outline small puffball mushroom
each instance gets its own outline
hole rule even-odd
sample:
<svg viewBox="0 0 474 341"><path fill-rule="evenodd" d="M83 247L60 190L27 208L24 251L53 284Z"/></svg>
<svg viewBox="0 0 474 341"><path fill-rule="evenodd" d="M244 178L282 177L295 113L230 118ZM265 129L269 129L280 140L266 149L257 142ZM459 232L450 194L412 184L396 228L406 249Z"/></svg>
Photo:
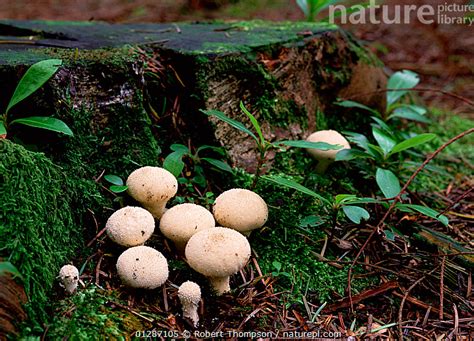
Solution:
<svg viewBox="0 0 474 341"><path fill-rule="evenodd" d="M118 210L111 215L107 221L106 226L106 230L107 234L111 240L118 244L126 247L130 247L140 245L150 238L154 231L155 225L155 221L151 213L140 207L127 206Z"/></svg>
<svg viewBox="0 0 474 341"><path fill-rule="evenodd" d="M264 200L257 194L249 190L236 188L225 191L216 198L213 208L214 217L219 225L237 230L247 236L249 235L252 230L263 227L268 218L268 207Z"/></svg>
<svg viewBox="0 0 474 341"><path fill-rule="evenodd" d="M176 195L178 187L177 179L168 171L163 168L147 166L138 169L132 172L127 179L126 184L128 187L128 192L132 197L143 205L145 209L151 212L154 217L160 219L165 210L166 203L173 197Z"/></svg>
<svg viewBox="0 0 474 341"><path fill-rule="evenodd" d="M333 130L321 130L323 131L318 131L310 135L306 140L310 142L323 142L334 145L341 145L343 148L336 150L321 150L313 148L307 148L307 150L311 155L314 159L319 160L315 171L319 174L324 174L327 168L335 159L337 153L343 149L349 149L351 148L348 141L339 133Z"/></svg>
<svg viewBox="0 0 474 341"><path fill-rule="evenodd" d="M61 268L59 273L59 277L61 281L61 286L63 286L68 294L73 294L76 290L78 285L79 279L79 272L77 268L75 266L71 265L66 265Z"/></svg>
<svg viewBox="0 0 474 341"><path fill-rule="evenodd" d="M221 227L217 227L203 230L197 233L190 238L185 249L185 254L187 261L191 268L207 277L218 295L230 291L229 277L242 269L250 258L251 251L249 242L242 234L232 229Z"/></svg>
<svg viewBox="0 0 474 341"><path fill-rule="evenodd" d="M186 281L179 287L178 292L178 296L182 306L183 310L183 316L190 319L193 323L194 327L197 327L199 321L198 308L199 303L201 299L201 291L199 285L191 281Z"/></svg>
<svg viewBox="0 0 474 341"><path fill-rule="evenodd" d="M164 236L173 241L179 252L183 253L187 242L194 234L204 229L215 227L215 221L213 215L205 207L190 203L184 203L173 207L166 211L161 218L160 221L159 227Z"/></svg>
<svg viewBox="0 0 474 341"><path fill-rule="evenodd" d="M150 247L144 246L137 246L128 249L121 254L118 259L116 265L118 274L124 284L130 287L137 288L154 289L164 284L168 277L168 264L166 258L158 251Z"/></svg>

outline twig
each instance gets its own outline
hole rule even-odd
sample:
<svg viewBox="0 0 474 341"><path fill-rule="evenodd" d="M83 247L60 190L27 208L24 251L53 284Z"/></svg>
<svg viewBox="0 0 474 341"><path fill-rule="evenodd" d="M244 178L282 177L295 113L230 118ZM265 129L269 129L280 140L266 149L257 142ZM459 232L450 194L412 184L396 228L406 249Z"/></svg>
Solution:
<svg viewBox="0 0 474 341"><path fill-rule="evenodd" d="M444 283L445 263L446 259L445 255L442 259L441 267L440 280L440 296L439 301L440 299L439 308L439 319L442 320L444 315L443 312L444 308L443 304L444 298Z"/></svg>
<svg viewBox="0 0 474 341"><path fill-rule="evenodd" d="M399 340L403 341L402 319L403 314L403 310L404 304L412 289L414 288L425 279L426 279L427 275L431 275L438 267L436 267L433 269L427 274L423 276L416 281L409 287L405 293L401 302L398 314L398 324Z"/></svg>
<svg viewBox="0 0 474 341"><path fill-rule="evenodd" d="M465 131L451 139L438 148L435 152L428 156L424 162L415 171L408 180L393 201L388 209L385 214L379 222L373 229L371 233L366 240L362 246L359 250L348 270L347 280L348 282L347 289L350 301L351 301L351 310L353 311L352 297L351 288L351 284L352 272L353 268L361 254L377 231L379 231L395 206L402 198L402 194L406 191L408 187L415 178L424 168L429 162L433 159L443 150L448 146L461 138L474 132L474 127Z"/></svg>
<svg viewBox="0 0 474 341"><path fill-rule="evenodd" d="M452 331L448 336L448 340L450 340L455 336L457 341L457 337L459 332L458 330L459 326L459 316L456 304L453 303L454 317L454 327Z"/></svg>
<svg viewBox="0 0 474 341"><path fill-rule="evenodd" d="M403 91L424 92L428 92L441 93L441 94L455 98L469 105L470 106L474 107L474 102L464 97L454 93L447 91L439 89L429 88L405 88L401 89L381 89L369 92L355 94L348 97L347 99L351 99L359 97L363 97L374 94L395 91Z"/></svg>
<svg viewBox="0 0 474 341"><path fill-rule="evenodd" d="M467 196L474 190L474 187L471 187L465 192L453 201L447 208L437 215L437 217L445 213L455 205L458 203Z"/></svg>

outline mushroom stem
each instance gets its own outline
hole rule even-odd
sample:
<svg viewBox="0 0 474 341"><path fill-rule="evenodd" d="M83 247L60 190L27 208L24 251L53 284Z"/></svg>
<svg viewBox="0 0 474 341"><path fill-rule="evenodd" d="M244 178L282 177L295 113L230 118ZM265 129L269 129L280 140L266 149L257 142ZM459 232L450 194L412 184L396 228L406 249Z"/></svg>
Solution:
<svg viewBox="0 0 474 341"><path fill-rule="evenodd" d="M328 167L332 162L330 160L326 159L323 159L319 160L317 165L315 169L315 172L318 174L324 174L326 171Z"/></svg>
<svg viewBox="0 0 474 341"><path fill-rule="evenodd" d="M165 206L166 206L167 201L162 201L164 202L157 202L153 205L143 205L147 211L148 210L156 219L160 219L163 214L164 214L166 210Z"/></svg>
<svg viewBox="0 0 474 341"><path fill-rule="evenodd" d="M190 319L193 323L194 327L197 327L199 321L198 308L198 304L193 304L195 303L191 302L186 303L182 302L183 306L183 317L186 318Z"/></svg>
<svg viewBox="0 0 474 341"><path fill-rule="evenodd" d="M229 281L230 277L228 276L224 276L226 277L208 277L209 281L210 281L212 286L216 292L218 296L222 295L223 293L231 291L230 290L230 285Z"/></svg>
<svg viewBox="0 0 474 341"><path fill-rule="evenodd" d="M179 255L183 256L185 251L185 246L186 248L187 241L174 241L174 245L175 245L177 252L178 250Z"/></svg>

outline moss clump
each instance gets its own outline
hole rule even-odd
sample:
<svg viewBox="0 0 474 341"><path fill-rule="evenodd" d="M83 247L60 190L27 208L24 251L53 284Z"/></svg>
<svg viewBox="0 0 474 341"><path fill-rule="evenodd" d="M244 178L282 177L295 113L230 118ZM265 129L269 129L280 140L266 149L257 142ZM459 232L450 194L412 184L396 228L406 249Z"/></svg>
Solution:
<svg viewBox="0 0 474 341"><path fill-rule="evenodd" d="M82 217L86 208L100 205L102 201L94 183L67 176L62 170L42 154L28 151L21 146L4 139L0 143L0 256L10 261L18 268L24 279L24 286L30 302L26 305L29 317L37 327L49 318L46 312L48 304L48 297L60 267L72 259L83 247L83 222Z"/></svg>

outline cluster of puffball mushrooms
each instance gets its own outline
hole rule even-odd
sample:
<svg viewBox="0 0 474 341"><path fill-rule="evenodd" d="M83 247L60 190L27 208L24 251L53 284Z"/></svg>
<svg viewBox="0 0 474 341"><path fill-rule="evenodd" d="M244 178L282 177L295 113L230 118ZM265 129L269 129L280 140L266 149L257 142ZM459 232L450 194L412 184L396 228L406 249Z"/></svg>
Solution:
<svg viewBox="0 0 474 341"><path fill-rule="evenodd" d="M167 260L159 251L143 245L155 231L155 219L159 220L159 227L162 234L174 243L178 253L184 256L190 267L208 278L217 295L230 291L229 278L243 268L250 258L251 248L247 238L252 230L260 228L265 224L268 218L268 208L264 200L257 194L249 190L236 188L224 192L216 198L211 214L205 207L190 203L182 203L167 210L166 203L177 194L178 186L177 179L168 171L163 168L146 166L132 172L126 182L129 195L144 207L126 206L113 213L106 222L106 230L108 237L114 242L127 248L118 258L116 265L118 275L125 285L133 288L154 289L163 285L168 278L169 273ZM199 320L197 311L201 296L201 290L198 284L187 280L178 288L178 296L183 307L183 316L191 320L196 328ZM341 145L343 149L351 148L343 136L332 130L315 132L308 137L308 141ZM78 269L71 265L66 265L61 268L59 277L68 295L74 293L77 288L79 277ZM308 149L309 153L318 161L316 172L323 173L333 161L338 150L326 150Z"/></svg>

